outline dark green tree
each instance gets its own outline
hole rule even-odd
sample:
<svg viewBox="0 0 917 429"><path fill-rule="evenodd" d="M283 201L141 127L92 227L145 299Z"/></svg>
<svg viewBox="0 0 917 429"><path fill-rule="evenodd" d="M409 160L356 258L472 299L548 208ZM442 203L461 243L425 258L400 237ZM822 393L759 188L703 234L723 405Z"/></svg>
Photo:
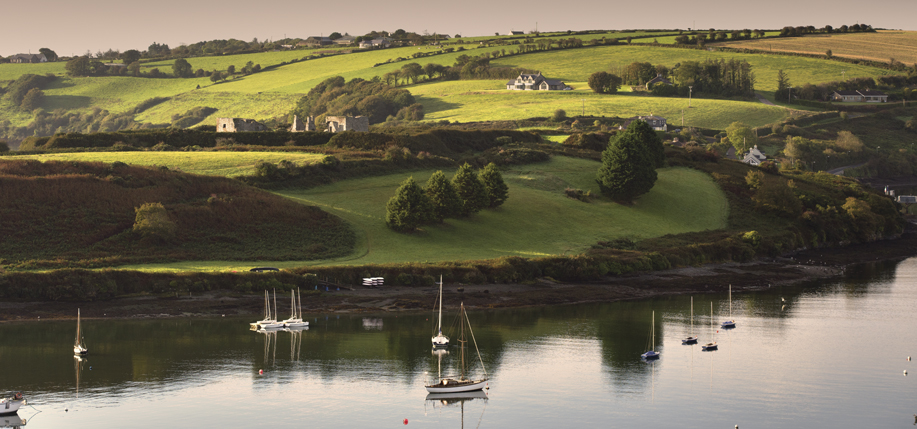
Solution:
<svg viewBox="0 0 917 429"><path fill-rule="evenodd" d="M423 190L416 183L412 177L408 177L400 186L393 197L387 202L386 224L392 229L399 232L412 232L419 226L432 218L432 207L429 200Z"/></svg>
<svg viewBox="0 0 917 429"><path fill-rule="evenodd" d="M461 216L466 217L478 212L483 208L488 206L489 200L485 186L471 166L467 162L457 170L452 180L453 185L461 200L462 204L460 212Z"/></svg>
<svg viewBox="0 0 917 429"><path fill-rule="evenodd" d="M442 171L437 171L431 176L426 185L425 191L432 205L432 219L442 223L445 218L454 217L458 217L462 206L462 202L452 183L446 177Z"/></svg>
<svg viewBox="0 0 917 429"><path fill-rule="evenodd" d="M640 120L634 120L628 127L625 133L630 132L637 135L637 140L646 146L649 155L654 164L654 168L659 168L663 167L665 162L664 147L660 138L656 132L648 123Z"/></svg>
<svg viewBox="0 0 917 429"><path fill-rule="evenodd" d="M788 77L785 72L779 68L777 78L777 90L775 93L775 98L779 100L789 100L789 92L790 82Z"/></svg>
<svg viewBox="0 0 917 429"><path fill-rule="evenodd" d="M42 54L46 57L47 61L52 62L57 61L58 57L58 56L55 51L52 50L48 48L40 48L39 51Z"/></svg>
<svg viewBox="0 0 917 429"><path fill-rule="evenodd" d="M20 107L24 110L30 112L39 107L40 107L44 97L44 94L42 90L38 88L31 88L26 94L20 103Z"/></svg>
<svg viewBox="0 0 917 429"><path fill-rule="evenodd" d="M194 74L192 66L186 60L182 58L177 58L173 64L172 70L175 77L184 78L191 78Z"/></svg>
<svg viewBox="0 0 917 429"><path fill-rule="evenodd" d="M74 58L67 62L65 66L66 71L69 76L85 76L89 74L90 68L90 62L89 57L84 56Z"/></svg>
<svg viewBox="0 0 917 429"><path fill-rule="evenodd" d="M495 208L503 204L508 197L508 187L505 183L499 170L496 164L490 163L481 171L480 178L484 185L488 195L489 201L488 208Z"/></svg>
<svg viewBox="0 0 917 429"><path fill-rule="evenodd" d="M218 70L217 72L216 70L212 72L210 78L211 82L215 83L219 81L222 77L222 75Z"/></svg>
<svg viewBox="0 0 917 429"><path fill-rule="evenodd" d="M630 202L651 190L657 178L654 157L645 141L642 140L641 133L629 126L626 131L617 135L602 154L602 166L599 170L596 180L602 193L615 200L625 202Z"/></svg>
<svg viewBox="0 0 917 429"><path fill-rule="evenodd" d="M140 65L138 61L134 61L127 66L127 71L131 73L134 76L140 76Z"/></svg>
<svg viewBox="0 0 917 429"><path fill-rule="evenodd" d="M227 73L231 75L235 74L235 66L233 65L229 65L227 68Z"/></svg>
<svg viewBox="0 0 917 429"><path fill-rule="evenodd" d="M133 50L128 50L120 54L123 64L131 64L139 60L142 56L141 52L131 49Z"/></svg>

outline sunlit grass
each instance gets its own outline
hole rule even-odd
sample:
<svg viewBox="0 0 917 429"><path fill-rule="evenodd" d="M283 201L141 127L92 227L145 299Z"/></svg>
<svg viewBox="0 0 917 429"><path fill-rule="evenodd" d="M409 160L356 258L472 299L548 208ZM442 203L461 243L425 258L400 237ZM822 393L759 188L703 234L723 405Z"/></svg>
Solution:
<svg viewBox="0 0 917 429"><path fill-rule="evenodd" d="M21 156L16 158L37 159L43 161L73 161L110 163L118 161L128 164L150 166L164 166L190 173L206 175L233 177L241 175L248 175L254 173L256 165L260 162L267 162L276 163L283 160L287 160L298 164L306 164L316 162L321 159L322 155L299 152L221 152L214 151L202 152L144 152L99 152L55 153Z"/></svg>
<svg viewBox="0 0 917 429"><path fill-rule="evenodd" d="M730 41L716 44L730 47L782 52L799 52L820 55L824 55L827 50L831 50L833 56L865 59L883 62L889 62L892 58L905 64L911 65L917 62L917 31L898 31L882 30L874 33L818 34L799 37L757 40ZM839 65L846 67L846 62ZM848 74L847 77L855 77Z"/></svg>
<svg viewBox="0 0 917 429"><path fill-rule="evenodd" d="M670 168L659 170L659 180L651 192L637 200L633 206L625 206L600 198L588 204L565 197L563 190L568 187L588 190L597 195L599 191L594 179L599 162L555 156L550 162L505 169L503 175L510 188L510 199L497 210L486 210L467 219L448 219L445 224L428 226L413 234L399 234L388 229L384 224L385 205L401 182L409 176L424 184L434 170L342 181L331 185L305 190L288 190L277 193L309 205L315 205L350 222L361 239L352 255L334 260L302 262L254 262L249 264L230 262L136 265L124 268L151 270L229 270L262 265L282 267L302 266L486 259L510 255L527 257L579 253L598 241L622 237L638 239L685 232L721 229L727 225L728 203L723 193L706 174L686 168Z"/></svg>

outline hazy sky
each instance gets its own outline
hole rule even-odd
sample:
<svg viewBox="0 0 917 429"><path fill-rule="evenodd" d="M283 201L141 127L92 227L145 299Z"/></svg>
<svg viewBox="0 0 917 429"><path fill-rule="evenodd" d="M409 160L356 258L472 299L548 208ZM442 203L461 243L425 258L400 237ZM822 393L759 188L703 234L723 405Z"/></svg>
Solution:
<svg viewBox="0 0 917 429"><path fill-rule="evenodd" d="M363 0L311 2L288 0L264 0L258 1L226 0L216 1L184 0L129 1L95 0L66 1L54 0L2 0L3 23L0 27L0 55L34 52L43 47L51 48L61 56L111 49L146 49L153 41L173 46L206 40L235 38L247 41L328 34L335 31L359 36L375 29L393 31L400 28L410 31L469 36L532 30L551 31L596 29L707 28L778 28L789 25L839 26L843 24L866 23L874 27L917 30L917 0L827 1L797 0L772 0L764 1L662 0L639 2L612 2L596 0L552 1L503 1L481 0L422 2L404 0L374 1Z"/></svg>

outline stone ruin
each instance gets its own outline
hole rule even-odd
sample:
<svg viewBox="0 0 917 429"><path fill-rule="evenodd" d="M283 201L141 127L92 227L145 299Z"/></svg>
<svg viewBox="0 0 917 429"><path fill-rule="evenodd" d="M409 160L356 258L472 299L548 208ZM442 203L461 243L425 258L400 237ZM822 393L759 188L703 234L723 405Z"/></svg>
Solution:
<svg viewBox="0 0 917 429"><path fill-rule="evenodd" d="M258 132L267 130L266 126L252 119L234 118L217 118L216 132Z"/></svg>

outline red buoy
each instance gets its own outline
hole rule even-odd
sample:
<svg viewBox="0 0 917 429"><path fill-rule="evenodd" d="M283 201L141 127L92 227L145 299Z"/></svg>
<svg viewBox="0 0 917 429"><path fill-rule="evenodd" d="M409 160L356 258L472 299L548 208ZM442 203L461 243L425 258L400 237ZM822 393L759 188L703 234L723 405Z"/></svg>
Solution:
<svg viewBox="0 0 917 429"><path fill-rule="evenodd" d="M259 369L259 375L263 375L263 369Z"/></svg>
<svg viewBox="0 0 917 429"><path fill-rule="evenodd" d="M408 425L409 422L407 418L405 418L403 422L404 425Z"/></svg>

